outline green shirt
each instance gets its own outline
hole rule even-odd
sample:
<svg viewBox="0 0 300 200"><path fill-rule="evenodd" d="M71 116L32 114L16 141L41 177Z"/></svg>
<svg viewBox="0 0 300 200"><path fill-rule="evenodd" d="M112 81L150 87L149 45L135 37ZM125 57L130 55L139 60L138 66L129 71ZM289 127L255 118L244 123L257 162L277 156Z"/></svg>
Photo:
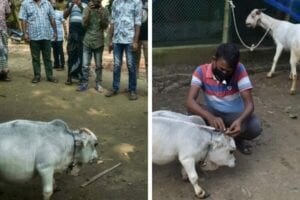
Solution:
<svg viewBox="0 0 300 200"><path fill-rule="evenodd" d="M104 9L103 15L101 16L97 9L90 9L89 7L85 7L83 13L83 20L82 22L85 29L85 33L83 41L83 43L86 47L94 49L104 46L104 31L107 27L109 22L108 16L109 18L109 13L107 9Z"/></svg>

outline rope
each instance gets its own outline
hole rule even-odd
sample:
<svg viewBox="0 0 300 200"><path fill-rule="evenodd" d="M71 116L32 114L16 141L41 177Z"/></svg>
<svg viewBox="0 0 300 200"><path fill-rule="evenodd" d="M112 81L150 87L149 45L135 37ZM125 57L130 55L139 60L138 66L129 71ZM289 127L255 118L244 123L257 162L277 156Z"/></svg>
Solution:
<svg viewBox="0 0 300 200"><path fill-rule="evenodd" d="M268 33L269 33L270 29L270 28L267 29L265 33L261 39L256 45L252 44L253 45L249 46L246 44L245 43L242 39L239 33L236 22L235 14L234 10L235 6L232 1L233 0L228 0L229 5L230 4L232 12L233 20L236 33L239 39L243 46L251 51L252 51L258 47L262 42Z"/></svg>

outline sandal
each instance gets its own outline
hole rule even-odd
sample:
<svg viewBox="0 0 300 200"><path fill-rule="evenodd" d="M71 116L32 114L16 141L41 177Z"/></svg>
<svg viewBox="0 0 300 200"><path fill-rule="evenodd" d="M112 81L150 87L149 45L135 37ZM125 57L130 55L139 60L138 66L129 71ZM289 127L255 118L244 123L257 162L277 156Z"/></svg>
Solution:
<svg viewBox="0 0 300 200"><path fill-rule="evenodd" d="M238 150L243 154L247 155L251 155L252 153L252 146L244 141L245 140L236 140L236 144L237 150Z"/></svg>

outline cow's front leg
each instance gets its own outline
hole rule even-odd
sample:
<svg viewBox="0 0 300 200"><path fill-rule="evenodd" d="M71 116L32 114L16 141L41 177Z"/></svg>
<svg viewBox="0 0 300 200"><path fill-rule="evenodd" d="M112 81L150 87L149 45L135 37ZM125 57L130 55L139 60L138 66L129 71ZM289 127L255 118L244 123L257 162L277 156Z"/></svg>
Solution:
<svg viewBox="0 0 300 200"><path fill-rule="evenodd" d="M195 160L192 158L179 158L180 161L184 169L188 176L190 182L193 186L194 188L195 194L197 197L202 199L207 197L209 196L204 189L201 188L198 184L198 177L195 166Z"/></svg>
<svg viewBox="0 0 300 200"><path fill-rule="evenodd" d="M43 194L44 200L50 200L50 198L53 193L54 177L53 179L54 169L52 168L44 168L42 169L37 169L41 177L43 189Z"/></svg>
<svg viewBox="0 0 300 200"><path fill-rule="evenodd" d="M188 176L183 166L181 169L181 174L182 178L184 181L188 181Z"/></svg>

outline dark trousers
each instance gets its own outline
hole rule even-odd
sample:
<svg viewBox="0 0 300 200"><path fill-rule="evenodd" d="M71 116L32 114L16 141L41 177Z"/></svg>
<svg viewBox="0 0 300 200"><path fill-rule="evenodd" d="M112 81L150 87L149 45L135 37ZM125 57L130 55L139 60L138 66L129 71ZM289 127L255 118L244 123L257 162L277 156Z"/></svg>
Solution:
<svg viewBox="0 0 300 200"><path fill-rule="evenodd" d="M51 54L51 41L49 40L36 40L38 41L31 40L30 43L30 47L32 59L32 63L33 67L34 77L39 78L41 77L41 68L40 57L40 53L42 53L42 56L45 68L46 75L47 79L52 78L53 72L52 73Z"/></svg>
<svg viewBox="0 0 300 200"><path fill-rule="evenodd" d="M54 68L64 68L65 63L63 47L63 41L53 41L51 42L52 46L54 61Z"/></svg>

